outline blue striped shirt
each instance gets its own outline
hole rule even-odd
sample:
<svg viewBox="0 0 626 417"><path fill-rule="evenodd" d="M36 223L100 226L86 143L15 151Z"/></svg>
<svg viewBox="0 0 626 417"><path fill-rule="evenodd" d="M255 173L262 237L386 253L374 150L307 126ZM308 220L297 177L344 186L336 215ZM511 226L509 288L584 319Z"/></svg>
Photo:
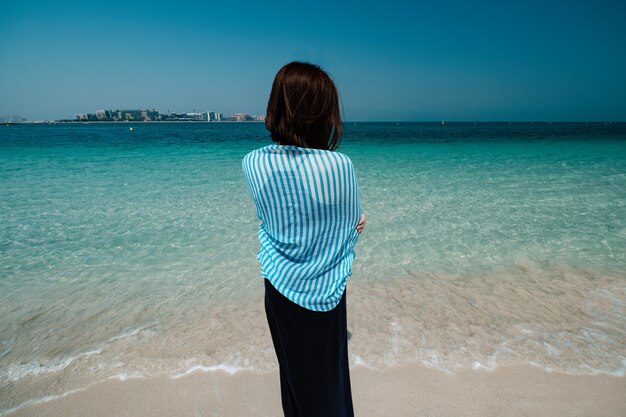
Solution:
<svg viewBox="0 0 626 417"><path fill-rule="evenodd" d="M294 303L313 311L327 311L333 309L340 301L346 286L347 277L352 274L351 266L355 255L354 250L359 234L356 229L361 213L357 181L352 163L348 156L338 152L287 145L273 144L253 151L245 155L241 163L251 196L255 203L257 215L261 221L258 233L261 246L257 256L261 266L261 276L268 279L277 290Z"/></svg>

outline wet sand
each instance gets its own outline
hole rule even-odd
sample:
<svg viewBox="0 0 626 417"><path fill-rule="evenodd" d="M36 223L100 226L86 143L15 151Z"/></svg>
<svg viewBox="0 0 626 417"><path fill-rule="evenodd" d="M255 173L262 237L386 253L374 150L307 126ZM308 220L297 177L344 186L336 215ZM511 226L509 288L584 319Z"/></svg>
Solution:
<svg viewBox="0 0 626 417"><path fill-rule="evenodd" d="M500 367L494 371L466 369L451 373L416 365L381 370L374 370L359 366L352 369L353 396L356 416L439 416L443 417L534 416L622 417L626 415L626 378L603 375L573 375L556 372L549 372L533 366L514 366ZM23 407L8 415L12 417L25 416L151 416L282 416L277 372L255 372L247 371L231 374L220 371L198 372L176 379L167 377L135 378L124 380L114 379L95 384L83 390L41 403Z"/></svg>

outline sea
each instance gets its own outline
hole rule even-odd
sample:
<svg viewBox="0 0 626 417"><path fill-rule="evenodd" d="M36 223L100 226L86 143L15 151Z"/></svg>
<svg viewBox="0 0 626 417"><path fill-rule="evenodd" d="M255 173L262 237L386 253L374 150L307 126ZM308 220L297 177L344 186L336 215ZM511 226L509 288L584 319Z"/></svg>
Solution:
<svg viewBox="0 0 626 417"><path fill-rule="evenodd" d="M144 378L157 375L179 378L195 372L271 371L278 368L263 308L264 289L257 260L259 222L242 174L241 159L247 152L273 143L263 123L150 123L13 125L0 127L0 416L31 403L51 400L108 379ZM367 223L355 249L356 256L347 288L350 364L378 369L419 364L452 373L459 369L493 370L500 366L526 364L557 373L626 375L626 123L360 123L346 122L339 151L349 156L354 164Z"/></svg>

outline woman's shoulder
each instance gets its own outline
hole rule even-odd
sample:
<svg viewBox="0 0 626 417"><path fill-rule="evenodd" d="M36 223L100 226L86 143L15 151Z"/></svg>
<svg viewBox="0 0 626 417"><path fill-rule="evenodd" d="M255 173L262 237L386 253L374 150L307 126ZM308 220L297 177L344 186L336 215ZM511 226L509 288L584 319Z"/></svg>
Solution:
<svg viewBox="0 0 626 417"><path fill-rule="evenodd" d="M333 159L337 161L339 165L341 165L349 170L353 170L353 165L352 161L349 156L341 152L337 151L326 151L331 153Z"/></svg>
<svg viewBox="0 0 626 417"><path fill-rule="evenodd" d="M262 153L267 151L274 147L274 145L267 145L262 147L254 149L245 154L244 158L250 157L251 156L255 154Z"/></svg>
<svg viewBox="0 0 626 417"><path fill-rule="evenodd" d="M337 151L332 151L339 159L347 163L352 164L352 162L349 156L341 152Z"/></svg>
<svg viewBox="0 0 626 417"><path fill-rule="evenodd" d="M245 154L242 159L242 163L245 165L249 163L253 158L258 157L263 154L266 154L271 151L274 145L267 145L250 151Z"/></svg>
<svg viewBox="0 0 626 417"><path fill-rule="evenodd" d="M246 164L252 159L264 155L270 157L273 155L278 156L286 154L296 154L323 157L326 159L352 168L353 166L352 162L349 156L341 152L321 149L299 147L294 145L283 145L271 144L253 150L247 153L243 158L243 163Z"/></svg>
<svg viewBox="0 0 626 417"><path fill-rule="evenodd" d="M325 162L322 164L344 172L349 172L354 170L353 164L349 156L341 152L334 150L315 150L317 151L316 155L320 157Z"/></svg>

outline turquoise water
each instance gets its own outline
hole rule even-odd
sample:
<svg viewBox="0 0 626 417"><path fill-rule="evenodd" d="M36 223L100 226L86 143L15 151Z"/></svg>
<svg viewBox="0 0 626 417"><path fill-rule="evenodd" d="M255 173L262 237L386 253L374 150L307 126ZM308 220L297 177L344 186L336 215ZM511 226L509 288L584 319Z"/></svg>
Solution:
<svg viewBox="0 0 626 417"><path fill-rule="evenodd" d="M198 370L273 369L275 360L262 311L262 284L256 259L258 222L241 173L241 157L250 150L272 143L262 123L143 124L4 126L0 128L0 380L0 410L8 410L25 402L83 387L96 380L166 373L174 377ZM527 363L564 372L623 374L626 361L626 124L496 124L348 123L340 150L353 158L368 223L359 241L348 292L352 364L376 367L418 362L450 372L459 367L492 368L500 364Z"/></svg>

